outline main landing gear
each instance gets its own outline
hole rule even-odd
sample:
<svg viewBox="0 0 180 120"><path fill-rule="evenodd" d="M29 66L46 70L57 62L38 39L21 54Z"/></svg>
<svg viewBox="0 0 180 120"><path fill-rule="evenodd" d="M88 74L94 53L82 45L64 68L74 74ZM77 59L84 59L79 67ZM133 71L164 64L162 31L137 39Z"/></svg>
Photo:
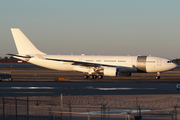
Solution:
<svg viewBox="0 0 180 120"><path fill-rule="evenodd" d="M103 75L84 75L83 78L85 79L89 79L87 78L92 79L102 79L103 77Z"/></svg>
<svg viewBox="0 0 180 120"><path fill-rule="evenodd" d="M160 79L160 72L157 72L157 74L156 79Z"/></svg>

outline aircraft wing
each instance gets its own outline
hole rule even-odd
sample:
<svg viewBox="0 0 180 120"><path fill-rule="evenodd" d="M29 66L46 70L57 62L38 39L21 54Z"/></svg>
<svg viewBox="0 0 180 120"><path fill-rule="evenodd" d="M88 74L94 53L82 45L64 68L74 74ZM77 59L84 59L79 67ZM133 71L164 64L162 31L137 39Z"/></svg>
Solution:
<svg viewBox="0 0 180 120"><path fill-rule="evenodd" d="M108 65L104 64L92 63L79 61L69 60L58 59L46 58L46 60L58 61L65 62L69 62L73 64L71 65L78 65L88 67L98 67L103 66L112 67L116 67L118 66ZM120 67L119 65L118 67Z"/></svg>

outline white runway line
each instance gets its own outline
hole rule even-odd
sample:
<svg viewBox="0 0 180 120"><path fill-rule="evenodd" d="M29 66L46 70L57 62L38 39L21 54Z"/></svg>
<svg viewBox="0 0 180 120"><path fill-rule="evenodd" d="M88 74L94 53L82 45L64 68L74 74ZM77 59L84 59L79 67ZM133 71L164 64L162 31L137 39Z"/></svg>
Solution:
<svg viewBox="0 0 180 120"><path fill-rule="evenodd" d="M56 87L0 87L0 89L56 89Z"/></svg>
<svg viewBox="0 0 180 120"><path fill-rule="evenodd" d="M124 88L120 87L116 88L104 88L98 87L89 86L85 87L88 89L92 89L103 90L151 90L152 89L153 90L158 88Z"/></svg>

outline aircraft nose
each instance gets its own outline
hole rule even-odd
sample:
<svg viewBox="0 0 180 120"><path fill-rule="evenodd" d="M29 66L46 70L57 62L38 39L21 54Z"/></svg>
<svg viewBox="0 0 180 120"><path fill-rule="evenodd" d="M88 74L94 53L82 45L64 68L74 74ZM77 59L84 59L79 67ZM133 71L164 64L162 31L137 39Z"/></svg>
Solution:
<svg viewBox="0 0 180 120"><path fill-rule="evenodd" d="M172 64L172 69L176 68L178 65L175 63Z"/></svg>

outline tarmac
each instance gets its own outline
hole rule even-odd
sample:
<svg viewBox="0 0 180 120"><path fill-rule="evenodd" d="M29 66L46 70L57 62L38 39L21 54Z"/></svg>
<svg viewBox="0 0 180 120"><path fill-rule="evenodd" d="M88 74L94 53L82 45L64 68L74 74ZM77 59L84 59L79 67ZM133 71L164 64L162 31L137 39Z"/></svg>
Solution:
<svg viewBox="0 0 180 120"><path fill-rule="evenodd" d="M80 95L143 95L156 94L154 95L161 94L165 94L163 95L170 94L175 94L179 95L180 91L176 90L176 84L178 83L146 83L148 82L143 83L137 82L139 83L133 82L84 82L1 82L0 85L0 94L4 96L9 96L13 95L18 96L27 96L27 94L30 96L51 96L63 94Z"/></svg>

